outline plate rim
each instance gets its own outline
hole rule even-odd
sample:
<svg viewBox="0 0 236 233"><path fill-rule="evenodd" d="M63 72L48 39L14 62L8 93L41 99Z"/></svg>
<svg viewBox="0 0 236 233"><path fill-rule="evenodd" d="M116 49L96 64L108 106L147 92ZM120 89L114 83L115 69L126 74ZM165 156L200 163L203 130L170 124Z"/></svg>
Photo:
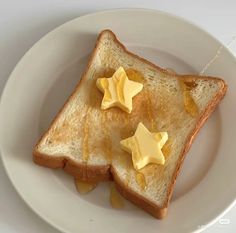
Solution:
<svg viewBox="0 0 236 233"><path fill-rule="evenodd" d="M232 51L217 38L210 33L204 28L193 22L181 16L176 15L165 11L155 9L143 8L113 8L99 11L95 11L90 13L79 16L63 23L45 34L28 49L19 60L16 64L9 76L5 84L1 94L0 101L0 119L2 118L2 101L5 96L7 92L8 86L12 79L11 78L18 67L27 55L39 44L49 36L59 30L66 25L71 23L79 19L89 17L96 15L110 13L115 13L127 11L127 12L132 11L139 11L149 13L149 12L164 16L169 17L187 24L196 28L201 31L216 42L220 46L225 50L226 50L231 57L236 63L236 55L233 54ZM48 224L55 229L65 233L69 233L71 232L58 225L53 221L48 220L47 218L40 214L40 212L35 208L27 200L21 193L15 185L12 177L9 172L5 163L4 157L2 153L2 145L0 141L0 157L5 171L9 180L16 192L27 206L40 218ZM210 221L205 225L200 228L195 230L194 232L201 232L213 225L215 223L232 208L236 203L236 198L235 196L234 201L230 202L226 208L215 218ZM2 124L0 120L0 128Z"/></svg>

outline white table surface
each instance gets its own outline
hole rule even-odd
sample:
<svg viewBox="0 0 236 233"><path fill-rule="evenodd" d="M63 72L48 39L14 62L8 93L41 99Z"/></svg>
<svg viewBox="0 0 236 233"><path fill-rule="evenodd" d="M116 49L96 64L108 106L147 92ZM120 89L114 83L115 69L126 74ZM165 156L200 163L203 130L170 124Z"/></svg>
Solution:
<svg viewBox="0 0 236 233"><path fill-rule="evenodd" d="M106 9L131 7L136 8L149 8L163 10L183 17L204 28L226 45L236 33L236 1L234 0L172 0L105 0L42 0L0 0L0 93L1 93L10 73L18 61L29 48L44 35L61 24L69 20L88 13ZM42 220L32 211L27 206L16 193L7 176L0 159L0 233L17 233L21 232L28 233L57 233L59 232L50 226ZM236 205L222 219L203 232L213 233L222 232L236 232ZM236 42L231 47L232 52L236 55Z"/></svg>

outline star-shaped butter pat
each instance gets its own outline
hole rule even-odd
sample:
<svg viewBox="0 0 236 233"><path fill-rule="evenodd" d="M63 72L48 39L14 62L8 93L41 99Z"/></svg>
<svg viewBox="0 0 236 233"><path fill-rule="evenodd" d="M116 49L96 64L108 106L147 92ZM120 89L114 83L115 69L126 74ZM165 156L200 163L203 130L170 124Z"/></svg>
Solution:
<svg viewBox="0 0 236 233"><path fill-rule="evenodd" d="M123 67L119 67L116 71L111 78L98 78L96 84L100 91L104 93L104 97L103 97L101 105L101 109L107 109L113 107L118 107L125 111L129 113L132 111L132 98L136 95L142 90L143 86L141 83L129 80L127 75Z"/></svg>
<svg viewBox="0 0 236 233"><path fill-rule="evenodd" d="M139 123L135 133L132 137L127 138L121 141L120 142L122 149L132 154L132 158L134 169L138 170L144 167L149 163L162 164L162 166L165 162L165 158L161 150L164 145L168 139L168 135L167 132L164 132L152 133L141 123Z"/></svg>

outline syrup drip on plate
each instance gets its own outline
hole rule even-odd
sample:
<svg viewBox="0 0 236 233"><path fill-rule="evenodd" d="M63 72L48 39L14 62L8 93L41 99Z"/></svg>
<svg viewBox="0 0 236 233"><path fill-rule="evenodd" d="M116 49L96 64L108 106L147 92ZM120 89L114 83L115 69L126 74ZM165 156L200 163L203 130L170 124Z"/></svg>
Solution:
<svg viewBox="0 0 236 233"><path fill-rule="evenodd" d="M114 184L111 185L110 194L110 203L112 207L116 209L120 209L124 208L124 203L123 199L119 193L118 192Z"/></svg>
<svg viewBox="0 0 236 233"><path fill-rule="evenodd" d="M97 185L97 183L93 182L86 182L79 179L75 178L75 183L77 191L81 194L85 194L93 190Z"/></svg>

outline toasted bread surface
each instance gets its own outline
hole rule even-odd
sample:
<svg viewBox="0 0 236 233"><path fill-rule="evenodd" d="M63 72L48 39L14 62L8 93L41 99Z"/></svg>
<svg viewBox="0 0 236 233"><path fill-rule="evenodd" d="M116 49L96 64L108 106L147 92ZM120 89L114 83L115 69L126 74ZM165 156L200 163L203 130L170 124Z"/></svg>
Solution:
<svg viewBox="0 0 236 233"><path fill-rule="evenodd" d="M142 58L129 52L117 39L111 30L104 30L99 36L86 71L75 90L56 117L47 131L35 147L33 154L34 162L40 165L52 168L62 168L71 175L87 181L97 181L114 179L118 189L122 195L157 218L162 218L166 215L167 209L173 190L175 182L186 154L199 130L226 93L227 86L222 79L195 75L178 75L161 68ZM168 131L169 139L163 151L166 161L165 165L157 165L151 164L137 172L133 167L131 156L120 148L119 141L125 138L132 136L139 122L143 122L150 131ZM124 66L129 78L144 83L143 91L133 98L133 111L129 114L117 108L113 108L106 110L100 110L100 104L103 97L95 85L97 78L110 77L119 66ZM182 87L184 83L190 99L185 102L184 95L186 90ZM193 113L191 107L197 108L197 112Z"/></svg>

